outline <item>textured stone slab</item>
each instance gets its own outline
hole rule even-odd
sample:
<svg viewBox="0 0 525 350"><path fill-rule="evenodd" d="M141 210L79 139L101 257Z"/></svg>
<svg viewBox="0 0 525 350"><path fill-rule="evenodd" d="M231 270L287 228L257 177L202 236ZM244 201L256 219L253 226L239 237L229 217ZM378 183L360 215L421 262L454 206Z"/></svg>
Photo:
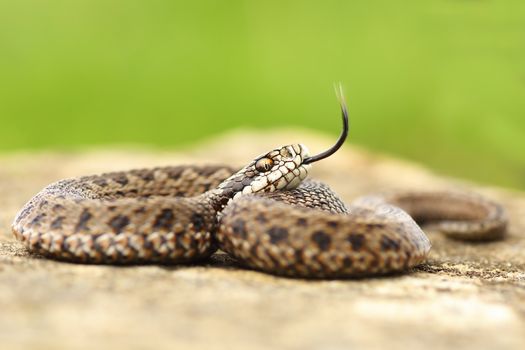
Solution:
<svg viewBox="0 0 525 350"><path fill-rule="evenodd" d="M67 153L21 153L0 156L0 349L65 349L193 348L220 349L347 349L352 348L405 349L409 348L448 349L455 347L478 349L525 349L525 194L492 188L475 187L467 183L436 176L419 166L376 155L348 146L333 157L316 165L311 176L327 181L347 202L359 194L388 189L456 189L476 190L504 203L510 214L511 223L508 237L502 241L486 244L474 244L448 240L434 232L428 232L434 246L428 261L407 274L379 278L342 281L308 281L280 278L242 269L226 256L220 253L204 266L139 266L131 267L87 266L56 262L29 255L12 237L9 228L11 220L20 206L44 185L60 178L112 170L181 163L210 162L241 165L255 156L283 143L304 142L314 152L325 148L333 141L313 134L282 131L262 134L245 132L232 134L178 153L129 147Z"/></svg>

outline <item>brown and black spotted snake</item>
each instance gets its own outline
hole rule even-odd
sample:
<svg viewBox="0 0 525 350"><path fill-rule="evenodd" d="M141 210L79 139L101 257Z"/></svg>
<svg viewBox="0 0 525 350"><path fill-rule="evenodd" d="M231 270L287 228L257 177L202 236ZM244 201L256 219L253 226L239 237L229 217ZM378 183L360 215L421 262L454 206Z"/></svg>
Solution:
<svg viewBox="0 0 525 350"><path fill-rule="evenodd" d="M336 144L327 151L311 157L304 145L296 144L280 147L260 156L238 171L228 166L197 166L191 165L135 170L61 180L46 187L28 202L17 215L12 226L14 234L32 252L60 260L80 263L113 264L159 263L168 264L195 262L207 258L220 248L246 267L274 274L307 278L339 278L375 275L407 270L423 262L431 248L430 241L415 221L429 223L436 229L454 238L466 240L491 240L503 237L507 223L504 209L497 203L473 194L449 192L407 192L362 197L348 205L344 204L326 184L306 179L310 164L327 157L336 152L344 142L348 133L348 111L342 98L343 130Z"/></svg>

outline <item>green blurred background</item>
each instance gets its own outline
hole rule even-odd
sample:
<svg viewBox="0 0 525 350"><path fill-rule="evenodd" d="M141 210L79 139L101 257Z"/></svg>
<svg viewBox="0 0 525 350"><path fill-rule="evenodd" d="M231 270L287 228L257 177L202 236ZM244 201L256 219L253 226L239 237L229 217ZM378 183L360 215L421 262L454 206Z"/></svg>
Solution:
<svg viewBox="0 0 525 350"><path fill-rule="evenodd" d="M420 161L443 173L525 190L525 1L426 0L394 1L284 1L62 0L0 0L0 151L50 148L69 149L95 144L145 143L166 147L176 147L193 143L231 128L250 127L262 130L280 126L309 128L336 135L339 131L339 112L333 89L333 82L343 81L351 110L351 142L379 151Z"/></svg>

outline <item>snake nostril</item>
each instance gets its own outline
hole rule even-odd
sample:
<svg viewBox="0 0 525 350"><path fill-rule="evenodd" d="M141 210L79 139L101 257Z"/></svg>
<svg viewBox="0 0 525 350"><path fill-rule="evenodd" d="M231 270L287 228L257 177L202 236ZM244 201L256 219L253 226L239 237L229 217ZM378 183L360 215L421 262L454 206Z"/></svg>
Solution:
<svg viewBox="0 0 525 350"><path fill-rule="evenodd" d="M292 147L290 146L285 146L287 147L283 147L280 151L280 155L285 158L288 159L292 159L294 155L295 152L294 152Z"/></svg>

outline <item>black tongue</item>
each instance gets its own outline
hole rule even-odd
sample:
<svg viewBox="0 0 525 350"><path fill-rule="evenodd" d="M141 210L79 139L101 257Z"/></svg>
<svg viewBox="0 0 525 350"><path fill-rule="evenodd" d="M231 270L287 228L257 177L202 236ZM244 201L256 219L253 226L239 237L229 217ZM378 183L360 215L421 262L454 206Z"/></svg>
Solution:
<svg viewBox="0 0 525 350"><path fill-rule="evenodd" d="M303 164L309 164L321 160L330 156L336 152L344 143L348 135L349 128L348 115L348 111L345 103L341 100L341 105L343 125L343 129L335 145L329 149L323 152L311 157L307 157L303 160Z"/></svg>

